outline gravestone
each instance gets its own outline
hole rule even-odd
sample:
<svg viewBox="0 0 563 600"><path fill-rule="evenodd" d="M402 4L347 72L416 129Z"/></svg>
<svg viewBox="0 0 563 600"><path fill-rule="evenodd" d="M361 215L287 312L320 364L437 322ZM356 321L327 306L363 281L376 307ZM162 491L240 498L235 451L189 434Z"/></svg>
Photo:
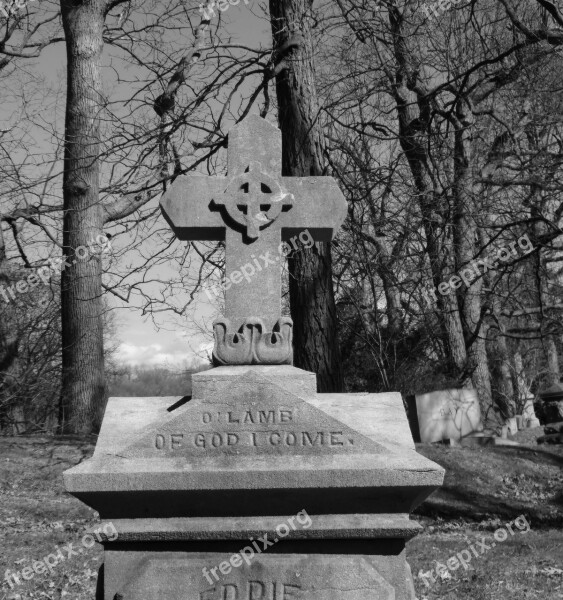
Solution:
<svg viewBox="0 0 563 600"><path fill-rule="evenodd" d="M180 239L226 240L227 275L269 252L271 261L227 292L225 315L215 325L215 368L193 376L192 398L110 398L93 458L64 473L67 489L114 525L118 538L104 540L104 566L98 592L99 600L326 600L414 600L414 587L405 555L405 542L420 530L408 514L443 482L443 469L415 452L400 394L316 394L316 375L291 366L291 319L281 317L281 243L306 230L315 240L331 240L347 213L344 199L333 178L281 178L281 132L264 120L253 116L234 127L229 136L228 178L180 177L161 201L165 216Z"/></svg>
<svg viewBox="0 0 563 600"><path fill-rule="evenodd" d="M421 442L426 443L438 442L448 439L458 441L469 435L483 430L480 408L477 394L475 390L465 389L448 389L422 394L416 396L416 410Z"/></svg>
<svg viewBox="0 0 563 600"><path fill-rule="evenodd" d="M560 421L563 417L563 384L560 382L556 382L548 388L543 390L539 393L539 397L542 402L542 406L544 422L549 424L550 423Z"/></svg>

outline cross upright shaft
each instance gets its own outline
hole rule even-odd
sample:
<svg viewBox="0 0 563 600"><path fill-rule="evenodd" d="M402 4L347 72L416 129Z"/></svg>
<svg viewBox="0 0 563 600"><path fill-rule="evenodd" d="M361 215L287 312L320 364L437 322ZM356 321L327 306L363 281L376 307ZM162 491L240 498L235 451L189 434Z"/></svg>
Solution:
<svg viewBox="0 0 563 600"><path fill-rule="evenodd" d="M283 337L282 327L286 329L286 338L291 336L289 319L281 319L281 274L284 256L282 243L305 231L316 241L330 241L346 216L346 201L332 177L315 177L301 178L281 177L281 132L262 118L252 115L230 130L228 141L228 177L211 177L192 175L178 178L161 200L162 212L180 240L224 240L226 244L225 286L226 290L225 319L216 322L216 360L218 355L218 327L224 329L222 334L228 347L238 346L218 361L228 364L279 364L290 360L286 351L280 354L281 345L275 335ZM261 340L266 346L258 354L250 348L258 343L250 341L254 334L244 329L260 329L260 336L271 335ZM287 338L284 345L292 346Z"/></svg>

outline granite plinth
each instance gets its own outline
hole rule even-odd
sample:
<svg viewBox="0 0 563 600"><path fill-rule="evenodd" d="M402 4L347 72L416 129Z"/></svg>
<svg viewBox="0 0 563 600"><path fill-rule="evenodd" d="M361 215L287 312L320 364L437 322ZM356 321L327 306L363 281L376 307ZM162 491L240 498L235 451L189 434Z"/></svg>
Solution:
<svg viewBox="0 0 563 600"><path fill-rule="evenodd" d="M305 507L316 514L388 512L409 513L442 482L443 470L414 451L399 394L353 396L316 394L308 398L293 393L270 380L263 370L255 372L253 367L230 368L233 376L207 389L205 398L193 398L169 413L171 407L178 404L177 398L113 399L109 403L94 457L64 474L67 489L106 518L147 517L170 517L291 514ZM357 418L351 404L371 403L371 418ZM387 433L379 433L386 421L385 414L396 423Z"/></svg>

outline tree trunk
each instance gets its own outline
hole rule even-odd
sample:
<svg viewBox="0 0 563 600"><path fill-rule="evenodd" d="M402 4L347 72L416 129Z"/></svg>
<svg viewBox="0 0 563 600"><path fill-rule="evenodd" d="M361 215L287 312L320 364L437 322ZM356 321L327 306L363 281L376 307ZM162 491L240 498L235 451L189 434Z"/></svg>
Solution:
<svg viewBox="0 0 563 600"><path fill-rule="evenodd" d="M12 319L14 310L11 296L6 290L11 284L6 256L5 242L0 222L0 286L3 293L0 297L0 305L1 309L0 316L0 385L4 386L9 373L17 359L18 351L18 344L17 333L14 329Z"/></svg>
<svg viewBox="0 0 563 600"><path fill-rule="evenodd" d="M279 119L283 143L283 176L316 176L325 175L324 162L324 136L318 121L319 109L314 78L313 55L310 25L311 0L270 0L270 11L275 53L279 55L288 41L299 40L299 46L293 49L285 64L280 66L276 79ZM337 392L342 390L343 383L337 331L337 319L332 278L331 248L329 243L318 243L310 249L300 249L289 261L289 282L291 313L294 324L294 353L296 366L317 373L318 388L320 392Z"/></svg>
<svg viewBox="0 0 563 600"><path fill-rule="evenodd" d="M60 0L67 52L67 92L63 194L64 212L63 237L63 252L68 264L63 270L61 278L62 326L62 360L63 374L59 424L62 432L86 434L95 431L101 421L105 399L102 314L102 275L101 256L97 253L75 255L76 249L91 248L103 229L103 213L99 198L99 182L100 112L104 105L102 89L101 70L105 0Z"/></svg>
<svg viewBox="0 0 563 600"><path fill-rule="evenodd" d="M438 179L433 172L433 162L429 156L431 128L430 120L431 112L423 95L413 89L418 71L418 62L407 46L407 37L404 30L403 13L394 7L390 12L390 20L395 56L395 78L392 85L396 106L399 128L399 141L407 159L419 200L427 246L427 251L435 290L455 272L455 264L453 248L453 227L444 216L447 212L441 204ZM454 293L443 295L437 293L436 302L440 313L441 337L447 352L450 373L458 378L459 385L471 386L471 380L466 375L467 355L457 298Z"/></svg>
<svg viewBox="0 0 563 600"><path fill-rule="evenodd" d="M560 375L559 360L556 342L554 337L552 335L548 335L545 340L544 345L546 357L547 369L547 385L550 386L560 381Z"/></svg>
<svg viewBox="0 0 563 600"><path fill-rule="evenodd" d="M0 288L2 292L0 299L0 433L4 430L14 435L18 434L17 428L12 424L15 422L14 415L18 408L14 403L15 394L13 392L17 378L19 347L18 331L14 326L15 322L14 315L14 302L6 288L10 287L12 283L10 278L6 256L5 242L0 222ZM7 298L11 302L6 302Z"/></svg>
<svg viewBox="0 0 563 600"><path fill-rule="evenodd" d="M525 370L523 364L522 354L520 348L520 342L513 356L513 385L515 392L517 410L517 414L521 414L525 403L529 393L528 385Z"/></svg>
<svg viewBox="0 0 563 600"><path fill-rule="evenodd" d="M490 350L489 354L492 358L491 379L491 389L494 403L500 410L504 418L508 418L519 414L518 411L509 351L502 317L497 317L500 328L498 332L492 332L488 341L488 345Z"/></svg>
<svg viewBox="0 0 563 600"><path fill-rule="evenodd" d="M475 201L474 184L471 170L473 146L473 134L474 118L468 100L460 98L456 106L454 159L455 169L454 199L455 203L454 228L455 234L456 264L458 273L468 267L476 254L477 228L475 217L478 211ZM493 405L490 377L486 346L487 329L481 311L481 297L483 285L483 277L478 277L466 288L457 295L461 298L462 320L468 360L467 369L471 376L472 383L478 394L483 415L491 424L498 424L498 412Z"/></svg>

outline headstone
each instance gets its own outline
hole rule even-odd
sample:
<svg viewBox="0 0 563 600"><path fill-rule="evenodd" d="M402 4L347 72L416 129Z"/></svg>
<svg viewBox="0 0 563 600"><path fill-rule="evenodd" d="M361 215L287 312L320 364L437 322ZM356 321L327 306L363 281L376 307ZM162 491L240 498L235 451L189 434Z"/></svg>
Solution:
<svg viewBox="0 0 563 600"><path fill-rule="evenodd" d="M508 430L508 434L513 436L517 434L518 432L518 425L516 417L511 417L507 419L506 424Z"/></svg>
<svg viewBox="0 0 563 600"><path fill-rule="evenodd" d="M478 397L474 390L466 389L451 389L447 390L436 391L416 396L416 409L421 442L426 443L438 442L447 439L453 439L457 441L475 432L482 431L483 427Z"/></svg>
<svg viewBox="0 0 563 600"><path fill-rule="evenodd" d="M554 423L549 424L544 427L544 433L549 434L554 434L563 433L563 420L562 422Z"/></svg>
<svg viewBox="0 0 563 600"><path fill-rule="evenodd" d="M277 264L269 274L261 274L258 288L251 281L229 296L223 328L215 327L217 363L231 363L192 376L192 398L110 398L93 458L64 473L67 490L100 513L103 522L111 522L118 537L104 538L104 574L97 600L337 600L415 600L412 580L405 556L405 542L421 528L409 518L409 513L443 482L443 469L415 452L400 394L316 394L316 376L284 363L291 349L282 327L275 329L281 288ZM255 116L231 130L229 137L229 179L196 179L176 182L161 202L172 225L186 239L226 239L227 261L246 260L257 243L260 252L270 252L272 242L308 226L317 237L331 237L343 219L342 201L333 179L291 180L279 178L279 131ZM282 203L279 213L260 197L261 218L254 214L257 200L240 196L254 193L263 183ZM233 212L238 206L246 207L243 218ZM194 209L198 199L209 212ZM265 331L270 342L259 348ZM216 212L210 205L231 208Z"/></svg>
<svg viewBox="0 0 563 600"><path fill-rule="evenodd" d="M522 417L524 421L531 419L536 419L536 416L534 406L534 395L530 393L524 404L522 412Z"/></svg>
<svg viewBox="0 0 563 600"><path fill-rule="evenodd" d="M563 419L563 383L556 383L548 388L541 391L539 397L543 405L543 417L546 423L555 422Z"/></svg>

